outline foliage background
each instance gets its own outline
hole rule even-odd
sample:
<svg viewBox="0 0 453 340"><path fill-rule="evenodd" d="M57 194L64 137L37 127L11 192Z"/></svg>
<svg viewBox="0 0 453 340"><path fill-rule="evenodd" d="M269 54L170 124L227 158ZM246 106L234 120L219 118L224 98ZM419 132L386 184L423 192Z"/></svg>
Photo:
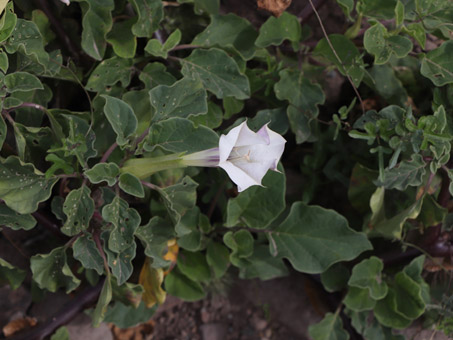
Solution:
<svg viewBox="0 0 453 340"><path fill-rule="evenodd" d="M118 315L130 315L132 319L114 318L119 327L127 327L151 316L168 293L189 301L201 299L229 276L264 280L287 275L289 268L312 275L330 292L339 292L341 298L336 309L308 331L313 339L347 339L350 335L343 329L343 322L351 323L355 332L367 339L401 339L397 332L422 317L424 327L452 334L451 264L451 168L453 55L452 46L453 4L447 0L338 0L345 23L340 30L330 32L321 19L309 25L288 11L259 22L227 12L217 0L181 0L173 3L156 0L78 0L67 6L59 2L4 1L0 27L2 96L0 186L2 226L13 230L50 231L44 242L28 245L34 251L28 267L18 268L12 259L0 259L0 279L15 288L24 283L38 300L45 291L83 292L84 288L101 291L95 308L91 310L94 325ZM252 187L239 195L224 172L215 168L168 169L141 180L121 167L133 157L153 158L168 154L200 151L218 145L218 136L246 119L254 131L269 121L269 126L289 140L279 173L268 172L261 187ZM327 80L335 75L343 78L337 99ZM317 16L314 2L303 2Z"/></svg>

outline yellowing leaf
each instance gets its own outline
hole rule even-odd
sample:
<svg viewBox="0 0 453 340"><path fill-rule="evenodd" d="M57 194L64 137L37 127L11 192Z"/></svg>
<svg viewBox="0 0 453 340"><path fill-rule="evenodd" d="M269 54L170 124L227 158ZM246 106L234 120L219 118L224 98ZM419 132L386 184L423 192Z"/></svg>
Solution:
<svg viewBox="0 0 453 340"><path fill-rule="evenodd" d="M156 269L151 267L149 258L146 258L145 262L141 270L139 278L139 283L143 286L144 290L142 298L147 308L150 308L156 304L156 303L161 304L165 301L166 297L166 293L161 287L163 280L164 276L164 272L162 268Z"/></svg>
<svg viewBox="0 0 453 340"><path fill-rule="evenodd" d="M165 260L170 261L174 263L176 262L179 249L179 247L177 243L176 244L176 239L172 239L167 242L168 250L166 254L163 257Z"/></svg>

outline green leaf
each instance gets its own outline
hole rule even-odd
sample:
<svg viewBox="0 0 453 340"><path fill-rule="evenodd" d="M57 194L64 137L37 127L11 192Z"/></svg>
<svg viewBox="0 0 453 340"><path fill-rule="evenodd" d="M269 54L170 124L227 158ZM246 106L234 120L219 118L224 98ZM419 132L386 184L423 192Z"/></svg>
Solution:
<svg viewBox="0 0 453 340"><path fill-rule="evenodd" d="M201 223L204 215L200 214L200 209L196 206L189 210L182 216L180 220L175 226L175 230L178 238L177 242L180 247L190 251L196 251L201 249L203 237L199 227Z"/></svg>
<svg viewBox="0 0 453 340"><path fill-rule="evenodd" d="M201 125L197 126L189 120L181 118L172 118L153 124L150 129L149 133L144 145L144 149L150 152L154 151L158 147L173 153L179 153L184 152L188 154L212 148L217 147L219 142L219 137L213 130Z"/></svg>
<svg viewBox="0 0 453 340"><path fill-rule="evenodd" d="M98 163L92 168L84 172L84 175L89 179L91 183L96 184L100 183L103 181L107 182L109 186L113 186L116 182L116 178L119 174L119 167L114 163Z"/></svg>
<svg viewBox="0 0 453 340"><path fill-rule="evenodd" d="M132 175L128 173L123 173L119 178L119 187L125 192L131 195L141 198L143 198L145 195L143 187L139 179L133 175Z"/></svg>
<svg viewBox="0 0 453 340"><path fill-rule="evenodd" d="M157 29L158 29L159 25L163 18L163 5L161 0L128 0L133 6L136 13L138 17L137 21L132 27L132 33L138 37L146 37L150 38Z"/></svg>
<svg viewBox="0 0 453 340"><path fill-rule="evenodd" d="M364 75L364 63L358 50L354 43L343 35L337 34L329 35L329 39L336 53L336 56L325 38L321 39L315 48L314 52L321 55L337 66L338 70L344 75L349 75L357 88L360 84ZM340 61L336 58L339 57Z"/></svg>
<svg viewBox="0 0 453 340"><path fill-rule="evenodd" d="M128 91L123 95L122 100L129 104L134 112L137 119L138 123L137 129L134 136L140 137L151 125L151 120L154 114L154 110L152 109L149 97L148 91L145 89L138 91Z"/></svg>
<svg viewBox="0 0 453 340"><path fill-rule="evenodd" d="M198 184L189 177L185 176L179 183L167 187L163 189L158 190L161 196L163 203L167 210L173 223L176 225L178 224L181 218L186 212L194 207L196 202L196 189Z"/></svg>
<svg viewBox="0 0 453 340"><path fill-rule="evenodd" d="M261 280L268 280L289 275L288 274L288 269L282 259L273 257L269 252L269 247L263 244L254 246L253 253L252 255L244 259L241 258L238 262L240 272L238 276L242 279L251 279L258 278Z"/></svg>
<svg viewBox="0 0 453 340"><path fill-rule="evenodd" d="M191 115L197 115L206 113L207 109L206 92L202 84L199 79L190 79L186 77L173 84L172 86L160 85L152 89L149 93L152 107L155 109L155 114L152 121L160 121L172 117L180 117L185 118Z"/></svg>
<svg viewBox="0 0 453 340"><path fill-rule="evenodd" d="M374 314L377 320L383 325L387 327L399 329L404 329L408 327L412 322L411 320L405 317L398 312L397 311L396 295L397 295L393 289L389 289L388 293L384 299L377 301L376 305L374 309Z"/></svg>
<svg viewBox="0 0 453 340"><path fill-rule="evenodd" d="M311 83L309 79L303 76L302 72L286 69L279 72L280 80L274 86L275 93L278 99L283 100L288 100L290 104L287 110L288 117L291 129L296 134L296 143L302 143L306 141L313 141L314 137L311 131L311 125L318 115L318 105L324 103L325 97L321 87L317 84Z"/></svg>
<svg viewBox="0 0 453 340"><path fill-rule="evenodd" d="M233 97L227 97L223 99L223 106L225 111L223 119L227 119L240 112L241 112L244 106L244 102Z"/></svg>
<svg viewBox="0 0 453 340"><path fill-rule="evenodd" d="M107 118L113 129L117 135L116 141L118 145L123 146L128 143L128 138L135 133L138 124L137 119L132 109L128 104L121 100L117 98L105 95L101 95L106 101L104 108L104 112Z"/></svg>
<svg viewBox="0 0 453 340"><path fill-rule="evenodd" d="M95 308L92 317L92 323L94 327L98 327L104 319L106 315L108 306L112 299L112 291L111 276L107 275L106 279L105 279L103 287L100 294Z"/></svg>
<svg viewBox="0 0 453 340"><path fill-rule="evenodd" d="M391 169L386 169L384 172L384 180L377 185L383 185L387 189L396 189L402 191L406 190L407 186L420 186L422 183L424 175L426 171L426 164L423 159L422 155L418 154L413 154L410 160L406 160L401 162L398 166Z"/></svg>
<svg viewBox="0 0 453 340"><path fill-rule="evenodd" d="M405 12L404 4L399 0L397 0L397 2L395 8L395 22L396 26L399 26L403 24L404 18L404 10Z"/></svg>
<svg viewBox="0 0 453 340"><path fill-rule="evenodd" d="M131 30L136 21L135 18L119 22L115 22L111 31L108 33L106 41L111 44L116 55L121 58L133 58L135 55L137 45L137 41Z"/></svg>
<svg viewBox="0 0 453 340"><path fill-rule="evenodd" d="M185 301L195 301L205 298L206 294L201 284L195 281L191 280L186 276L179 271L176 266L166 277L164 283L166 292L171 295L179 298Z"/></svg>
<svg viewBox="0 0 453 340"><path fill-rule="evenodd" d="M352 171L349 183L348 196L349 201L354 208L361 213L364 214L369 211L370 206L369 205L370 199L373 194L376 190L376 186L372 183L378 176L378 172L374 170L365 167L358 163L357 162Z"/></svg>
<svg viewBox="0 0 453 340"><path fill-rule="evenodd" d="M151 89L159 85L165 85L170 86L176 82L176 78L170 73L166 71L166 67L162 64L157 62L147 64L140 74L139 78L145 85L146 89Z"/></svg>
<svg viewBox="0 0 453 340"><path fill-rule="evenodd" d="M70 337L68 329L66 327L62 326L63 327L58 328L56 332L51 336L50 340L70 340Z"/></svg>
<svg viewBox="0 0 453 340"><path fill-rule="evenodd" d="M353 287L349 287L348 293L346 295L343 301L346 307L352 310L357 312L361 311L372 310L376 304L376 300L372 299L369 294L369 290L361 288Z"/></svg>
<svg viewBox="0 0 453 340"><path fill-rule="evenodd" d="M367 239L364 234L356 232L349 227L346 219L334 211L317 206L308 206L300 202L294 203L288 216L279 226L268 233L271 244L271 253L279 257L284 257L288 259L296 270L308 273L321 273L334 263L350 260L355 258L364 251L372 249L372 245Z"/></svg>
<svg viewBox="0 0 453 340"><path fill-rule="evenodd" d="M180 3L192 3L195 5L194 8L194 12L199 15L201 15L205 13L213 15L215 15L219 14L220 2L219 0L177 0L179 4Z"/></svg>
<svg viewBox="0 0 453 340"><path fill-rule="evenodd" d="M354 0L337 0L338 5L339 4L346 16L350 17L350 13L353 11L354 7Z"/></svg>
<svg viewBox="0 0 453 340"><path fill-rule="evenodd" d="M266 47L272 45L276 46L281 45L283 41L287 39L293 42L298 42L301 38L301 27L297 17L287 12L283 12L281 16L277 18L271 15L266 22L260 28L258 37L255 42L255 45L261 48Z"/></svg>
<svg viewBox="0 0 453 340"><path fill-rule="evenodd" d="M382 260L374 256L373 256L368 259L366 259L355 265L352 270L352 274L349 279L348 284L351 286L356 287L367 290L367 291L372 299L377 300L384 298L387 293L388 289L387 284L382 281L382 270L384 266Z"/></svg>
<svg viewBox="0 0 453 340"><path fill-rule="evenodd" d="M25 230L30 230L36 225L36 221L34 217L30 214L20 214L3 204L0 204L0 225L8 227L14 230L18 230L22 229Z"/></svg>
<svg viewBox="0 0 453 340"><path fill-rule="evenodd" d="M221 108L217 105L210 101L208 103L208 111L206 114L202 114L195 116L190 116L189 119L197 125L202 125L208 127L212 129L219 127L221 125L223 117L223 113Z"/></svg>
<svg viewBox="0 0 453 340"><path fill-rule="evenodd" d="M114 85L119 81L123 87L127 87L130 83L132 74L131 69L133 64L131 59L125 59L119 58L115 56L109 59L103 60L93 71L90 76L86 85L86 89L90 91L97 92L104 92L106 88Z"/></svg>
<svg viewBox="0 0 453 340"><path fill-rule="evenodd" d="M239 54L245 60L251 59L254 55L256 50L254 44L258 34L250 23L245 19L237 16L232 13L228 13L227 15L216 15L212 16L210 25L202 32L196 36L192 42L193 45L197 45L205 47L210 47L219 46L225 48L230 48Z"/></svg>
<svg viewBox="0 0 453 340"><path fill-rule="evenodd" d="M32 20L37 26L43 38L44 47L45 46L50 42L54 40L56 36L54 32L52 30L49 20L47 16L42 10L37 9L32 11Z"/></svg>
<svg viewBox="0 0 453 340"><path fill-rule="evenodd" d="M96 271L101 276L104 272L104 265L102 257L94 241L90 235L85 234L77 238L73 245L73 254L74 258L80 262L84 268L88 269L92 269Z"/></svg>
<svg viewBox="0 0 453 340"><path fill-rule="evenodd" d="M223 236L223 240L226 246L227 246L233 251L230 255L230 261L236 266L240 266L240 259L249 257L253 254L254 240L252 234L247 230L244 229L234 232L229 231Z"/></svg>
<svg viewBox="0 0 453 340"><path fill-rule="evenodd" d="M393 54L394 55L399 58L406 57L413 47L412 41L405 37L396 35L387 37L388 33L384 25L378 22L371 27L365 32L364 39L364 46L367 51L375 56L374 64L385 64Z"/></svg>
<svg viewBox="0 0 453 340"><path fill-rule="evenodd" d="M228 268L229 264L229 252L227 247L220 243L213 241L208 244L206 254L206 258L207 262L211 268L215 278L221 278L226 272Z"/></svg>
<svg viewBox="0 0 453 340"><path fill-rule="evenodd" d="M343 289L347 286L348 280L350 276L350 272L344 264L340 263L336 263L330 267L324 272L321 275L321 281L326 291L331 293L332 292L339 291Z"/></svg>
<svg viewBox="0 0 453 340"><path fill-rule="evenodd" d="M183 250L178 253L177 264L178 268L183 275L187 276L190 280L198 282L209 281L211 277L210 269L206 259L205 255L200 252L191 252Z"/></svg>
<svg viewBox="0 0 453 340"><path fill-rule="evenodd" d="M453 62L449 57L453 52L453 41L446 41L439 47L433 50L429 51L423 59L422 58L421 73L422 75L428 78L437 86L444 86L442 85L453 83Z"/></svg>
<svg viewBox="0 0 453 340"><path fill-rule="evenodd" d="M0 19L0 43L4 42L5 40L9 38L13 31L16 26L17 18L16 14L14 12L14 7L13 2L9 2L5 8L5 12Z"/></svg>
<svg viewBox="0 0 453 340"><path fill-rule="evenodd" d="M0 116L0 150L3 146L3 144L6 138L7 132L7 127L4 120L2 116Z"/></svg>
<svg viewBox="0 0 453 340"><path fill-rule="evenodd" d="M408 95L405 88L402 83L396 75L394 69L390 65L387 64L383 65L373 65L373 67L368 69L367 70L372 79L373 83L370 81L366 84L373 89L384 99L390 104L395 104L401 106L405 106L408 99Z"/></svg>
<svg viewBox="0 0 453 340"><path fill-rule="evenodd" d="M153 259L152 266L154 268L161 268L169 265L169 261L163 259L163 257L167 251L167 242L175 237L173 226L167 221L155 215L146 225L141 226L136 230L135 234L142 242L145 248L145 255Z"/></svg>
<svg viewBox="0 0 453 340"><path fill-rule="evenodd" d="M107 260L110 268L111 268L113 276L116 276L118 286L123 285L129 278L132 274L133 270L132 260L135 258L136 252L136 244L134 241L130 244L128 248L122 247L119 252L113 251L110 242L112 236L111 234L109 238L109 232L104 232L101 236L104 242L104 250L107 255ZM108 239L110 239L108 243Z"/></svg>
<svg viewBox="0 0 453 340"><path fill-rule="evenodd" d="M310 337L314 340L349 340L349 335L343 328L341 319L338 314L327 313L324 317L323 320L315 325L310 326L308 330Z"/></svg>
<svg viewBox="0 0 453 340"><path fill-rule="evenodd" d="M425 50L426 38L426 32L422 23L418 22L420 23L414 23L407 25L407 31L406 29L407 34L411 36L419 43L423 50L424 48Z"/></svg>
<svg viewBox="0 0 453 340"><path fill-rule="evenodd" d="M46 179L44 175L37 170L32 164L23 163L18 157L10 156L5 160L0 162L0 198L3 199L8 207L21 214L27 214L36 211L39 203L47 200L51 194L52 188L58 180L57 178Z"/></svg>
<svg viewBox="0 0 453 340"><path fill-rule="evenodd" d="M155 313L157 309L157 305L151 308L147 308L142 301L137 308L132 306L128 306L116 300L114 305L109 307L105 316L104 322L111 323L115 324L118 328L124 329L137 326L144 323L148 322Z"/></svg>
<svg viewBox="0 0 453 340"><path fill-rule="evenodd" d="M94 200L90 197L91 191L87 186L82 186L81 188L71 191L66 198L63 207L63 211L67 217L66 221L61 230L65 235L74 236L88 228L95 209L95 205Z"/></svg>
<svg viewBox="0 0 453 340"><path fill-rule="evenodd" d="M289 127L289 123L285 108L277 108L275 109L267 109L258 111L252 119L248 119L247 124L253 131L257 131L264 125L269 123L268 127L279 134L283 135L287 132Z"/></svg>
<svg viewBox="0 0 453 340"><path fill-rule="evenodd" d="M102 210L102 216L105 221L111 223L113 227L109 236L108 247L111 251L118 253L129 250L133 244L135 249L134 234L140 223L141 217L135 209L129 207L128 203L117 195L110 204L104 206Z"/></svg>
<svg viewBox="0 0 453 340"><path fill-rule="evenodd" d="M183 66L181 71L183 75L191 79L196 80L200 79L207 90L215 94L217 98L221 99L227 97L234 97L238 99L246 99L250 97L250 88L248 78L240 72L238 65L234 59L229 56L226 52L215 48L208 49L210 50L197 49L191 53L189 57L181 60Z"/></svg>
<svg viewBox="0 0 453 340"><path fill-rule="evenodd" d="M25 278L27 273L23 270L15 267L6 261L0 258L0 285L4 283L8 283L13 290L19 288Z"/></svg>
<svg viewBox="0 0 453 340"><path fill-rule="evenodd" d="M34 281L36 281L41 289L46 289L52 292L56 292L58 288L64 287L66 289L66 293L69 293L75 289L80 285L80 281L72 272L67 262L66 248L64 246L55 248L48 254L36 255L30 258L30 265Z"/></svg>
<svg viewBox="0 0 453 340"><path fill-rule="evenodd" d="M155 39L150 40L145 47L145 51L152 55L166 59L169 51L178 45L181 39L181 30L177 29L173 32L172 32L164 44L162 45L159 40Z"/></svg>
<svg viewBox="0 0 453 340"><path fill-rule="evenodd" d="M82 0L77 0L80 4L83 16L82 23L83 28L82 33L82 40L81 44L83 49L88 55L97 60L102 60L107 46L106 39L106 34L111 30L112 24L112 16L111 12L114 8L114 0L98 0L94 1Z"/></svg>
<svg viewBox="0 0 453 340"><path fill-rule="evenodd" d="M6 88L9 93L20 91L28 91L36 89L43 89L43 85L42 85L40 80L35 76L29 73L25 72L15 72L9 74L5 76L4 81Z"/></svg>
<svg viewBox="0 0 453 340"><path fill-rule="evenodd" d="M49 65L49 54L44 49L42 37L37 26L33 22L21 19L17 19L17 23L15 26L13 31L5 45L6 51L11 54L17 52L23 53L23 54L42 66L45 70ZM14 19L8 23L13 24Z"/></svg>
<svg viewBox="0 0 453 340"><path fill-rule="evenodd" d="M266 229L280 214L285 208L285 183L286 179L283 171L283 167L279 164L278 169L281 173L269 171L263 179L263 187L257 186L252 187L242 192L235 198L229 199L227 207L226 226L231 227L239 225L245 225L251 228L262 229Z"/></svg>

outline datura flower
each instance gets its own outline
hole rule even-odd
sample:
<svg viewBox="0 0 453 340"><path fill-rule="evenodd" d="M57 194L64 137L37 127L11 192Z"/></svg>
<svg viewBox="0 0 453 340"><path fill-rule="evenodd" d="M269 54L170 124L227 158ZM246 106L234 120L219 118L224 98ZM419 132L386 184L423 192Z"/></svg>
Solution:
<svg viewBox="0 0 453 340"><path fill-rule="evenodd" d="M268 128L267 123L256 133L249 129L245 121L233 129L226 135L220 137L218 148L209 149L186 155L180 155L176 154L153 158L134 159L127 161L121 172L131 173L141 178L146 177L155 172L166 169L190 166L219 167L225 170L231 179L238 187L238 191L241 192L254 185L261 185L261 182L268 170L278 171L277 165L283 152L286 141L282 136Z"/></svg>
<svg viewBox="0 0 453 340"><path fill-rule="evenodd" d="M262 179L269 170L277 171L277 165L283 152L286 141L283 137L270 129L265 125L256 133L249 129L245 121L242 124L234 128L226 135L221 135L219 143L219 151L220 157L218 166L225 170L233 182L238 185L238 191L240 192L254 185L261 185Z"/></svg>

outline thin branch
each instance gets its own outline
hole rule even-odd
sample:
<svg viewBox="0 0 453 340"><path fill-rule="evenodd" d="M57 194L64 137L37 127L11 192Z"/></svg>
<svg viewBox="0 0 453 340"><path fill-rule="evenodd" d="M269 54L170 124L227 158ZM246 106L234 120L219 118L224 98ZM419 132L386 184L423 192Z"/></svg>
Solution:
<svg viewBox="0 0 453 340"><path fill-rule="evenodd" d="M159 191L162 189L156 185L145 181L141 181L142 185L143 185L153 190Z"/></svg>
<svg viewBox="0 0 453 340"><path fill-rule="evenodd" d="M192 49L200 48L203 46L199 45L184 44L180 44L182 45L179 45L170 50L170 52L177 51L177 50Z"/></svg>
<svg viewBox="0 0 453 340"><path fill-rule="evenodd" d="M118 147L118 144L115 142L109 147L102 157L100 161L100 163L105 163L108 159L113 151Z"/></svg>
<svg viewBox="0 0 453 340"><path fill-rule="evenodd" d="M342 61L338 55L329 38L321 19L318 12L315 7L312 1L313 0L309 0L309 2L317 18L324 35L328 44L339 63L343 66L343 62ZM350 76L345 72L346 76L352 87L356 95L360 102L363 113L365 113L365 107L362 99L359 93Z"/></svg>
<svg viewBox="0 0 453 340"><path fill-rule="evenodd" d="M63 240L67 240L67 236L61 233L60 229L56 223L55 223L50 219L46 216L40 212L36 211L36 212L32 213L33 217L38 221L38 223L53 234L59 238Z"/></svg>

